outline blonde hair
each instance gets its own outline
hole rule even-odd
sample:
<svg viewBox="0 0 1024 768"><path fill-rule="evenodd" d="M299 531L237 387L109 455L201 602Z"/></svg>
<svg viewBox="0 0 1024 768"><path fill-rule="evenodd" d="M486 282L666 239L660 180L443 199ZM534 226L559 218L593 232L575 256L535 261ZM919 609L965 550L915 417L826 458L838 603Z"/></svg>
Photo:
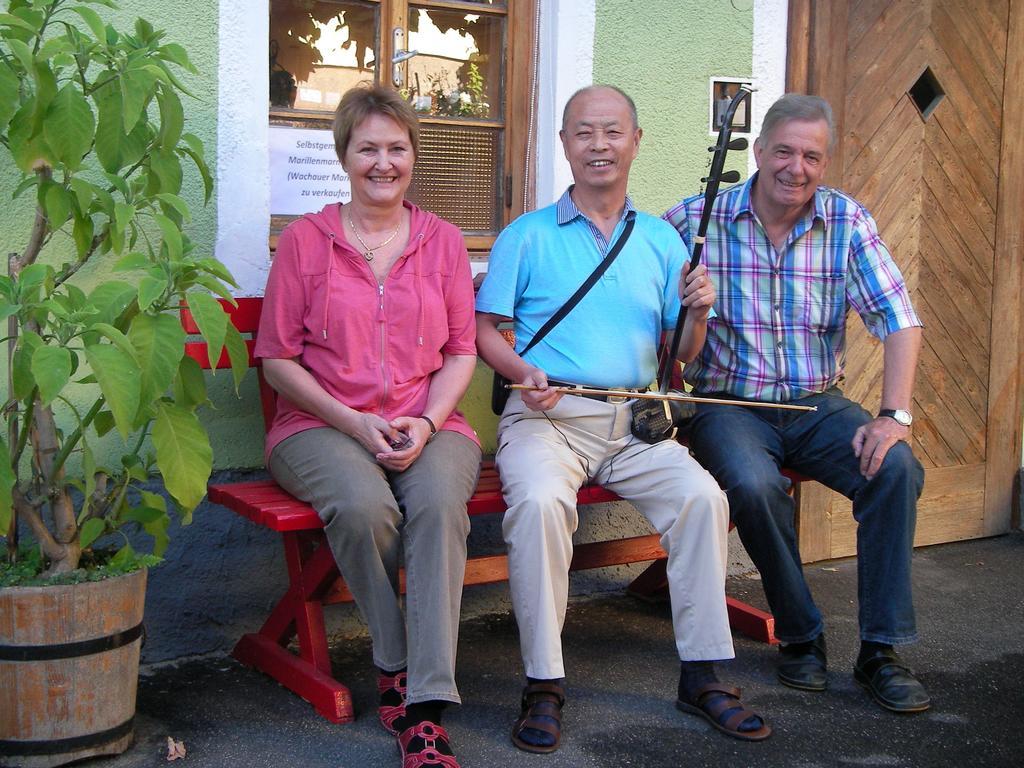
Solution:
<svg viewBox="0 0 1024 768"><path fill-rule="evenodd" d="M362 121L374 114L386 116L407 129L414 154L418 157L419 137L419 127L417 115L410 105L395 91L384 86L369 84L360 84L346 92L336 109L333 121L333 132L336 154L343 163L352 132Z"/></svg>

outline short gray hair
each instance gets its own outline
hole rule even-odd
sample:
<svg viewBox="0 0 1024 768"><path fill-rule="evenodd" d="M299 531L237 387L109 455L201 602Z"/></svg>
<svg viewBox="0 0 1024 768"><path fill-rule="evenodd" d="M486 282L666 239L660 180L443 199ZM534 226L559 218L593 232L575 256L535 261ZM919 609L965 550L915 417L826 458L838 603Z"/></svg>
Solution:
<svg viewBox="0 0 1024 768"><path fill-rule="evenodd" d="M579 89L571 95L564 107L562 117L562 130L565 130L567 126L567 118L572 104L578 97L591 92L601 90L609 90L615 92L624 99L627 104L631 117L634 130L639 127L638 122L637 108L634 101L627 93L617 86L605 84L593 84Z"/></svg>
<svg viewBox="0 0 1024 768"><path fill-rule="evenodd" d="M831 105L824 99L818 96L795 93L787 93L776 101L769 109L764 118L760 133L760 138L766 136L779 125L790 120L821 121L826 122L828 133L828 151L830 155L836 143L836 135Z"/></svg>

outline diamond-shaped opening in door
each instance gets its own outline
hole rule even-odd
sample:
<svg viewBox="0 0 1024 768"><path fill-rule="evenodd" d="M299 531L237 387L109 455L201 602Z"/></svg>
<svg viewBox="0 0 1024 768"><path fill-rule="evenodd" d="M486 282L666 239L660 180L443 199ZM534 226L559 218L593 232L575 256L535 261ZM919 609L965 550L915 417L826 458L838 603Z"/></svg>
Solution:
<svg viewBox="0 0 1024 768"><path fill-rule="evenodd" d="M920 113L923 120L927 120L931 114L945 96L945 92L930 67L926 67L915 83L911 87L908 92L912 101Z"/></svg>

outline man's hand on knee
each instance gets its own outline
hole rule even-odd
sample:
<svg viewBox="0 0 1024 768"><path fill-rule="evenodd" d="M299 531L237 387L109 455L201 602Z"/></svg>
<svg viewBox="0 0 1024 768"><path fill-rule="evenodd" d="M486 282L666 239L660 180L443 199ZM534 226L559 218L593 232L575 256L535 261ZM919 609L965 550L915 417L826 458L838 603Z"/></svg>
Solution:
<svg viewBox="0 0 1024 768"><path fill-rule="evenodd" d="M869 480L873 478L880 468L889 449L901 440L908 440L911 430L888 417L878 417L857 429L852 442L852 446L855 454L860 460L860 473Z"/></svg>

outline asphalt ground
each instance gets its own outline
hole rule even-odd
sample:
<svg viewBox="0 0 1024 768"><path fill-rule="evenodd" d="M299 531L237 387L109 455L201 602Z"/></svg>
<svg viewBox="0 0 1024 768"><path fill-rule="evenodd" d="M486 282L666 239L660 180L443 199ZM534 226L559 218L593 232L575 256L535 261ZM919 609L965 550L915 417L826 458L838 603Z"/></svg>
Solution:
<svg viewBox="0 0 1024 768"><path fill-rule="evenodd" d="M784 766L794 768L825 766L1024 766L1024 534L1016 533L997 538L923 548L915 551L914 584L921 642L903 649L904 660L915 669L933 697L933 709L918 715L896 715L880 709L854 682L850 673L857 649L856 563L850 559L807 566L807 579L826 618L830 668L829 690L816 694L788 689L774 682L775 649L736 635L736 659L719 667L720 678L744 689L744 702L768 718L775 732L765 743L742 743L716 731L700 719L673 708L678 671L667 604L650 605L616 592L571 602L564 634L568 696L561 749L550 755L531 755L517 750L508 739L522 684L515 621L507 613L463 621L458 666L463 705L448 711L444 720L463 768L533 768L649 766ZM396 742L376 723L376 686L366 637L332 642L334 674L351 688L357 712L356 722L337 726L319 717L309 705L265 676L221 655L144 668L139 686L135 744L122 756L88 761L94 768L134 768L167 764L167 736L183 742L187 754L179 766L324 767L400 766ZM763 595L757 577L730 578L729 593L763 607Z"/></svg>

